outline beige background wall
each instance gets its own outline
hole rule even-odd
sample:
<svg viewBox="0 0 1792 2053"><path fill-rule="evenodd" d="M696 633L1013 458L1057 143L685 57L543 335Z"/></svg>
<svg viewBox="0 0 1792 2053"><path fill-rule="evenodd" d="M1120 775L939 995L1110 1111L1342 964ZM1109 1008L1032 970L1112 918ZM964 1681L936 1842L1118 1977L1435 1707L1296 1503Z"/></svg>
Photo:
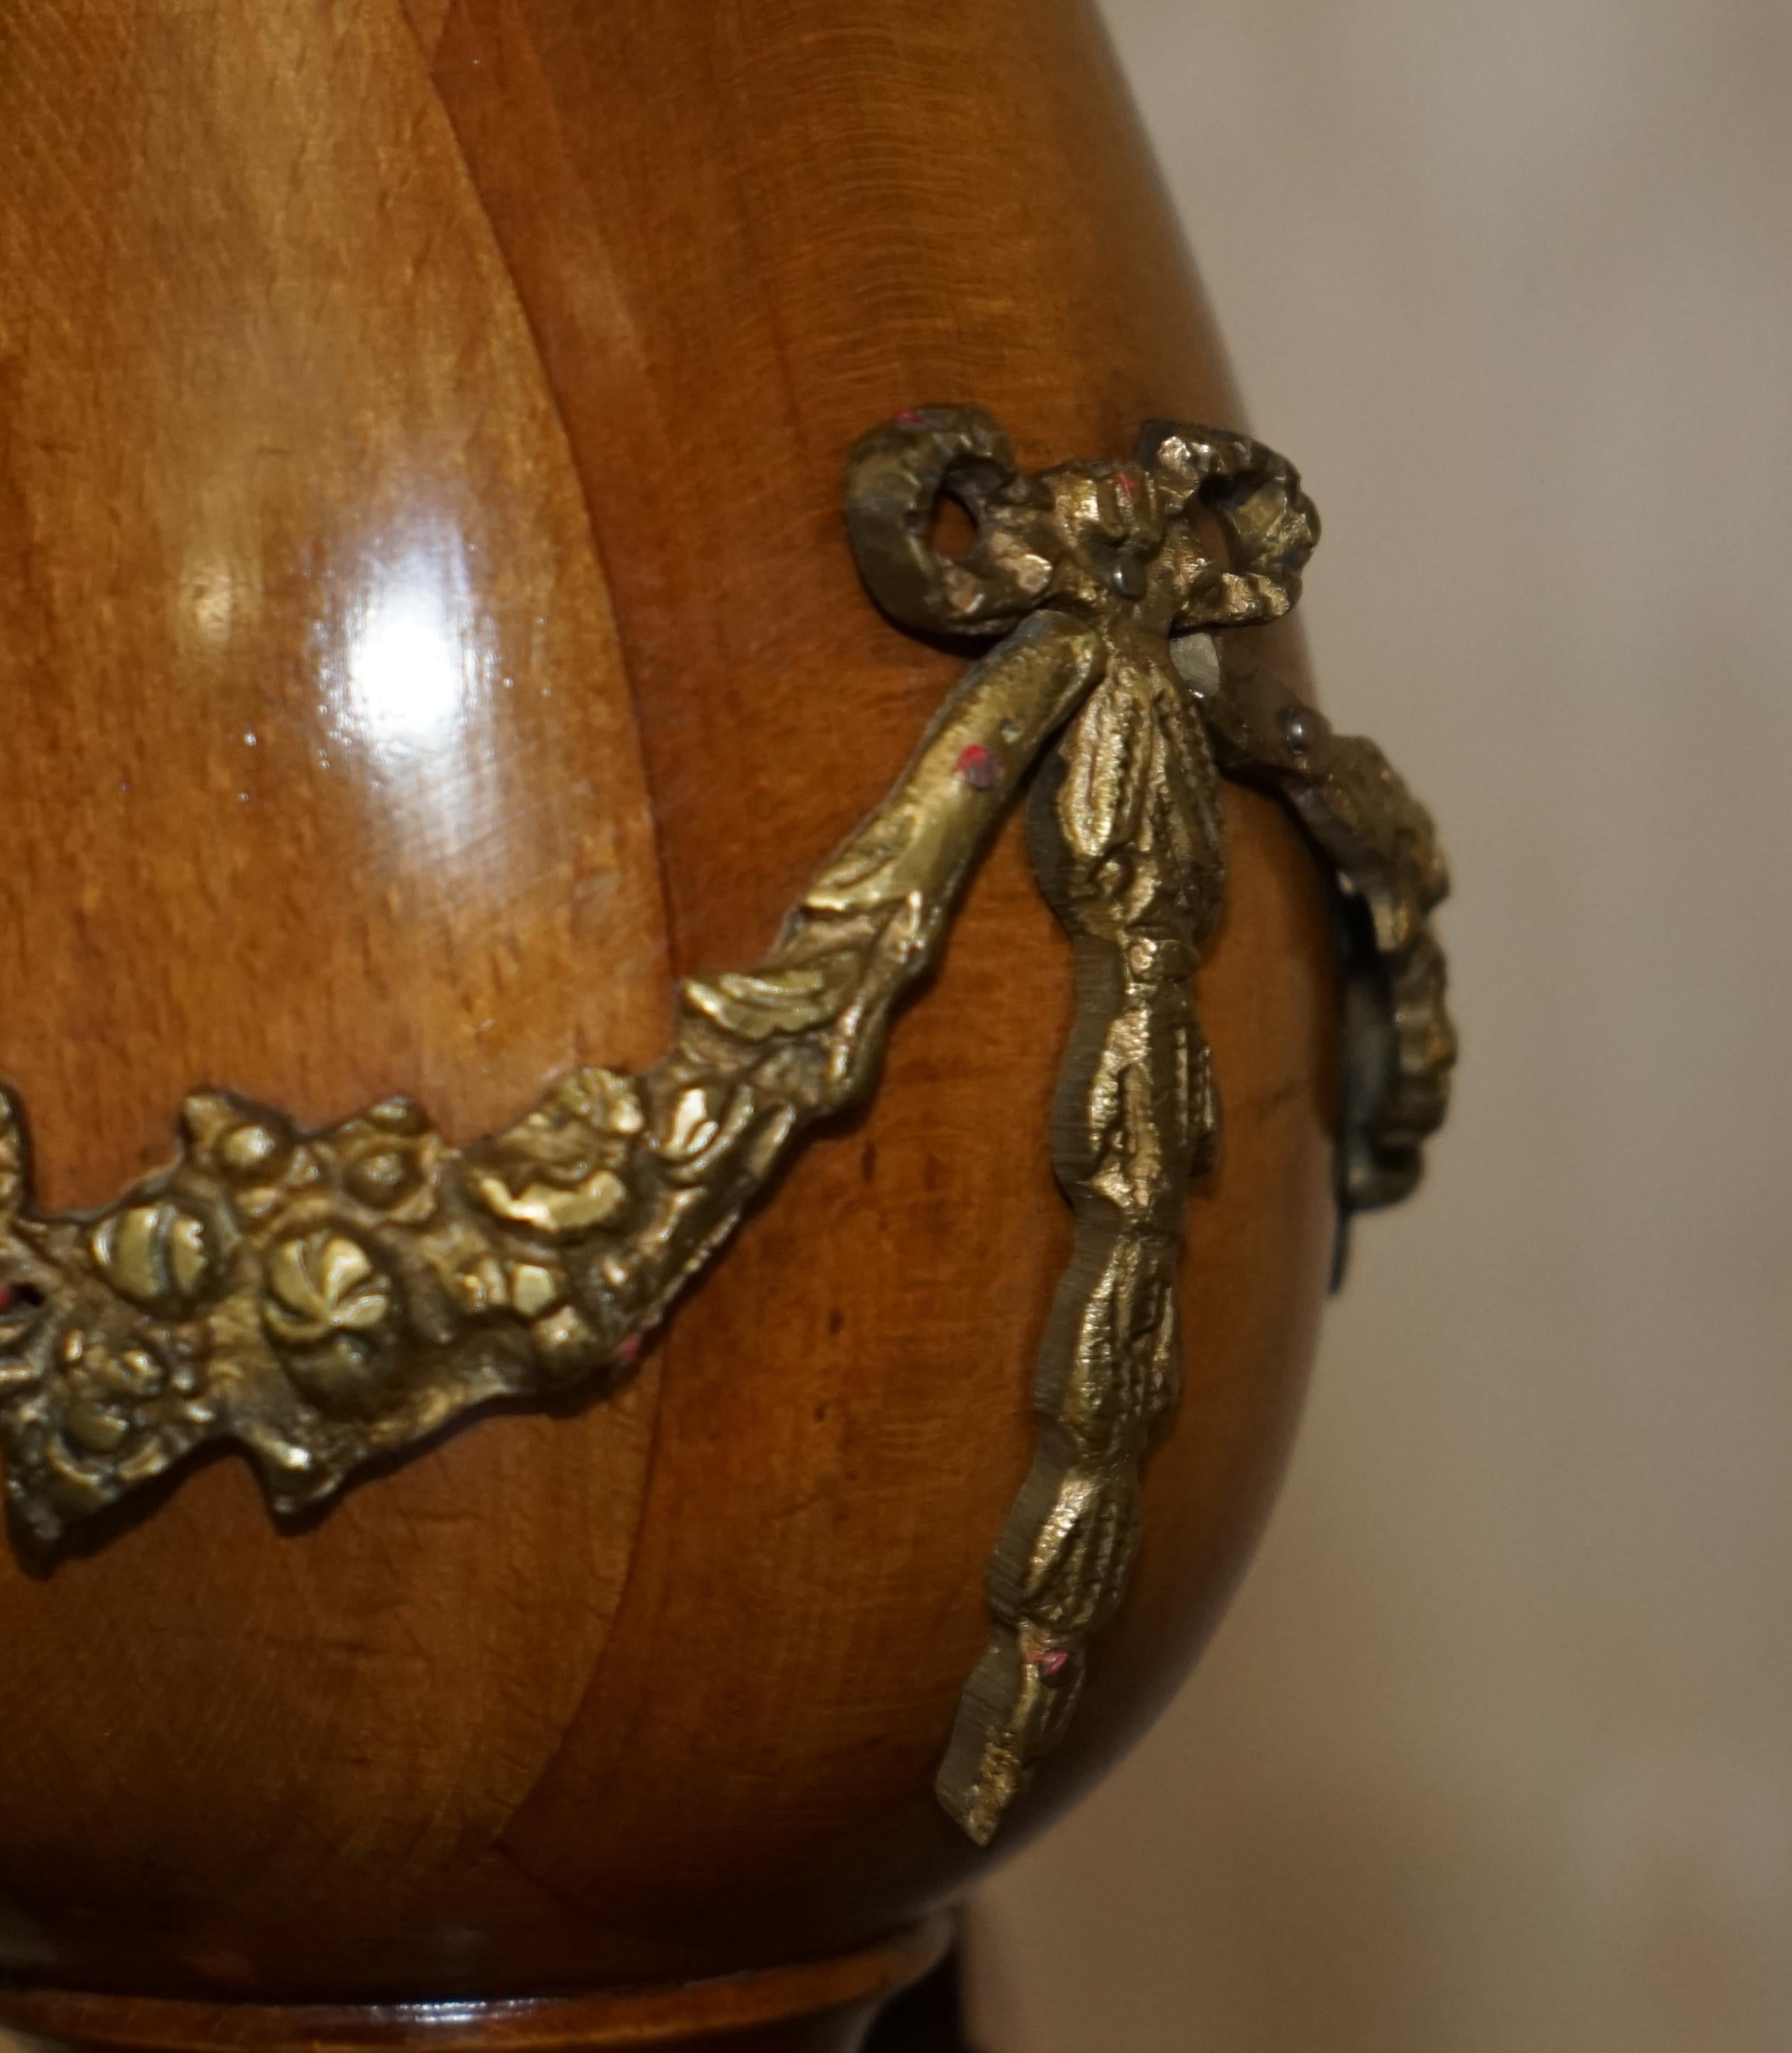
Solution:
<svg viewBox="0 0 1792 2053"><path fill-rule="evenodd" d="M1420 1204L1366 1226L1351 1290L1328 1324L1314 1405L1277 1523L1212 1654L1155 1736L1094 1800L987 1891L978 1967L988 2053L1784 2053L1792 2027L1792 6L1762 0L1108 0L1111 21L1228 332L1261 433L1301 463L1327 522L1304 608L1333 714L1382 738L1441 812L1459 880L1447 921L1466 1050L1457 1112Z"/></svg>

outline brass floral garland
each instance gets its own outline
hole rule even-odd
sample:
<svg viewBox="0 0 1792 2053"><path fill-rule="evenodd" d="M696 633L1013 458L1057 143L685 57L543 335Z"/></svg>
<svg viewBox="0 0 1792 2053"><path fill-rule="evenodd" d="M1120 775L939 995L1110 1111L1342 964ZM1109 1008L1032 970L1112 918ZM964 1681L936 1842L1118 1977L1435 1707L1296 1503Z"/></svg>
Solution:
<svg viewBox="0 0 1792 2053"><path fill-rule="evenodd" d="M508 1129L455 1148L406 1097L309 1133L275 1109L209 1089L184 1102L179 1159L99 1213L44 1215L30 1205L22 1113L0 1093L0 1442L14 1524L44 1545L215 1439L246 1449L278 1513L319 1505L369 1462L404 1450L473 1407L625 1372L680 1290L716 1251L806 1128L870 1090L894 1005L934 960L971 868L1041 750L1065 731L1031 806L1032 841L1043 887L1074 940L1078 1011L1054 1114L1053 1164L1076 1214L1076 1246L1051 1315L1037 1376L1040 1451L995 1553L990 1644L967 1688L938 1788L945 1808L983 1843L1070 1715L1091 1635L1119 1604L1137 1540L1140 1461L1178 1383L1174 1279L1189 1179L1214 1157L1215 1095L1188 985L1223 903L1218 771L1262 783L1290 804L1340 883L1348 947L1340 1211L1392 1201L1417 1180L1419 1144L1441 1118L1453 1046L1428 914L1446 884L1429 820L1370 744L1339 736L1269 673L1222 671L1209 631L1277 618L1294 603L1318 523L1291 467L1255 442L1206 429L1154 423L1134 459L1021 473L995 423L977 408L943 406L900 415L862 440L847 464L845 516L862 575L884 611L911 628L1000 640L959 682L894 787L821 869L756 967L685 983L670 1050L643 1075L578 1070ZM931 532L943 496L972 515L976 539L961 557L938 552ZM1191 516L1206 507L1226 537L1227 561L1210 553Z"/></svg>

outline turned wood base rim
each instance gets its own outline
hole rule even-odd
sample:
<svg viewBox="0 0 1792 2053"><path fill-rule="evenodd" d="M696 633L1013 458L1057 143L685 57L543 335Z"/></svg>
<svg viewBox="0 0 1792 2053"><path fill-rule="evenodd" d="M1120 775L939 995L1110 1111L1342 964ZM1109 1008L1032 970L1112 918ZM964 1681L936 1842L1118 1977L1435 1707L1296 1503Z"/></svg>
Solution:
<svg viewBox="0 0 1792 2053"><path fill-rule="evenodd" d="M778 2024L895 1994L938 1965L950 1945L951 1918L939 1912L851 1954L673 1985L603 1990L551 1997L363 2004L276 2004L137 1996L0 1984L0 2027L62 2043L143 2053L325 2053L403 2047L445 2053L558 2053L559 2049L653 2045Z"/></svg>

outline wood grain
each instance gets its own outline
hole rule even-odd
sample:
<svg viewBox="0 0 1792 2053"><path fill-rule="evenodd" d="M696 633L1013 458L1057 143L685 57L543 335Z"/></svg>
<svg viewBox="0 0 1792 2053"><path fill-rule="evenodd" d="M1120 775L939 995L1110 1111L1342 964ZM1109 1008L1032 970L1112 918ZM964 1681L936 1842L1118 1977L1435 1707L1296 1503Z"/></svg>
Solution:
<svg viewBox="0 0 1792 2053"><path fill-rule="evenodd" d="M858 590L837 512L841 459L865 426L907 404L974 398L1004 419L1026 462L1125 450L1150 414L1245 423L1100 32L1072 0L449 0L4 2L0 6L0 256L5 261L0 673L25 743L0 756L0 912L13 989L0 1062L33 1108L48 1199L95 1199L162 1156L172 1107L202 1078L325 1117L402 1087L463 1134L498 1121L571 1059L640 1063L662 1033L672 973L750 959L816 862L888 782L963 659L890 628ZM0 1563L0 1960L14 1975L159 1996L350 2000L512 1995L725 1972L853 1948L982 1870L930 1793L956 1692L982 1642L986 1555L1031 1450L1027 1370L1069 1232L1047 1164L1047 1109L1069 1007L1069 960L1012 824L977 880L936 981L899 1023L876 1103L814 1144L680 1314L629 1393L567 1418L490 1419L362 1490L308 1531L276 1533L235 1461L210 1466L104 1549L40 1580ZM1082 1723L1029 1809L1043 1823L1174 1684L1237 1573L1271 1490L1305 1375L1329 1232L1329 980L1318 881L1279 815L1232 792L1233 907L1199 991L1226 1103L1226 1161L1190 1232L1189 1394L1151 1473L1141 1585L1100 1653Z"/></svg>

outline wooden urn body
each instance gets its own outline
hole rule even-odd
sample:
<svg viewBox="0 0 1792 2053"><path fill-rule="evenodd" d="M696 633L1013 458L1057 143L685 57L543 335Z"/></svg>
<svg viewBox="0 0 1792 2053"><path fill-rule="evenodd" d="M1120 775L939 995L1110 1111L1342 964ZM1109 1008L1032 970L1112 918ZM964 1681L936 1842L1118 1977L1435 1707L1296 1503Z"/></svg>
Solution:
<svg viewBox="0 0 1792 2053"><path fill-rule="evenodd" d="M320 1124L404 1090L457 1140L493 1129L572 1062L645 1066L665 1043L676 977L753 960L818 861L889 783L966 658L892 627L861 591L838 512L842 457L872 422L923 402L973 400L1001 416L1029 463L1127 452L1147 417L1243 422L1100 29L1074 0L651 0L628 8L562 0L40 0L0 7L0 889L9 991L0 1070L29 1104L44 1201L97 1205L169 1156L174 1107L197 1083L232 1086ZM241 1460L206 1460L53 1567L0 1554L0 1969L17 1987L230 2004L472 2000L676 1982L848 1953L967 1888L988 1861L938 1809L931 1777L986 1627L985 1568L1033 1444L1029 1368L1071 1231L1047 1148L1072 964L1010 819L974 880L936 977L898 1019L875 1098L811 1142L620 1387L559 1408L481 1416L296 1529L273 1522ZM1229 787L1229 901L1198 991L1225 1112L1223 1163L1193 1200L1185 1272L1186 1390L1147 1470L1143 1556L1124 1611L1099 1643L1081 1713L1003 1844L1045 1823L1152 1713L1191 1661L1258 1529L1298 1406L1331 1238L1331 975L1320 878L1269 802Z"/></svg>

